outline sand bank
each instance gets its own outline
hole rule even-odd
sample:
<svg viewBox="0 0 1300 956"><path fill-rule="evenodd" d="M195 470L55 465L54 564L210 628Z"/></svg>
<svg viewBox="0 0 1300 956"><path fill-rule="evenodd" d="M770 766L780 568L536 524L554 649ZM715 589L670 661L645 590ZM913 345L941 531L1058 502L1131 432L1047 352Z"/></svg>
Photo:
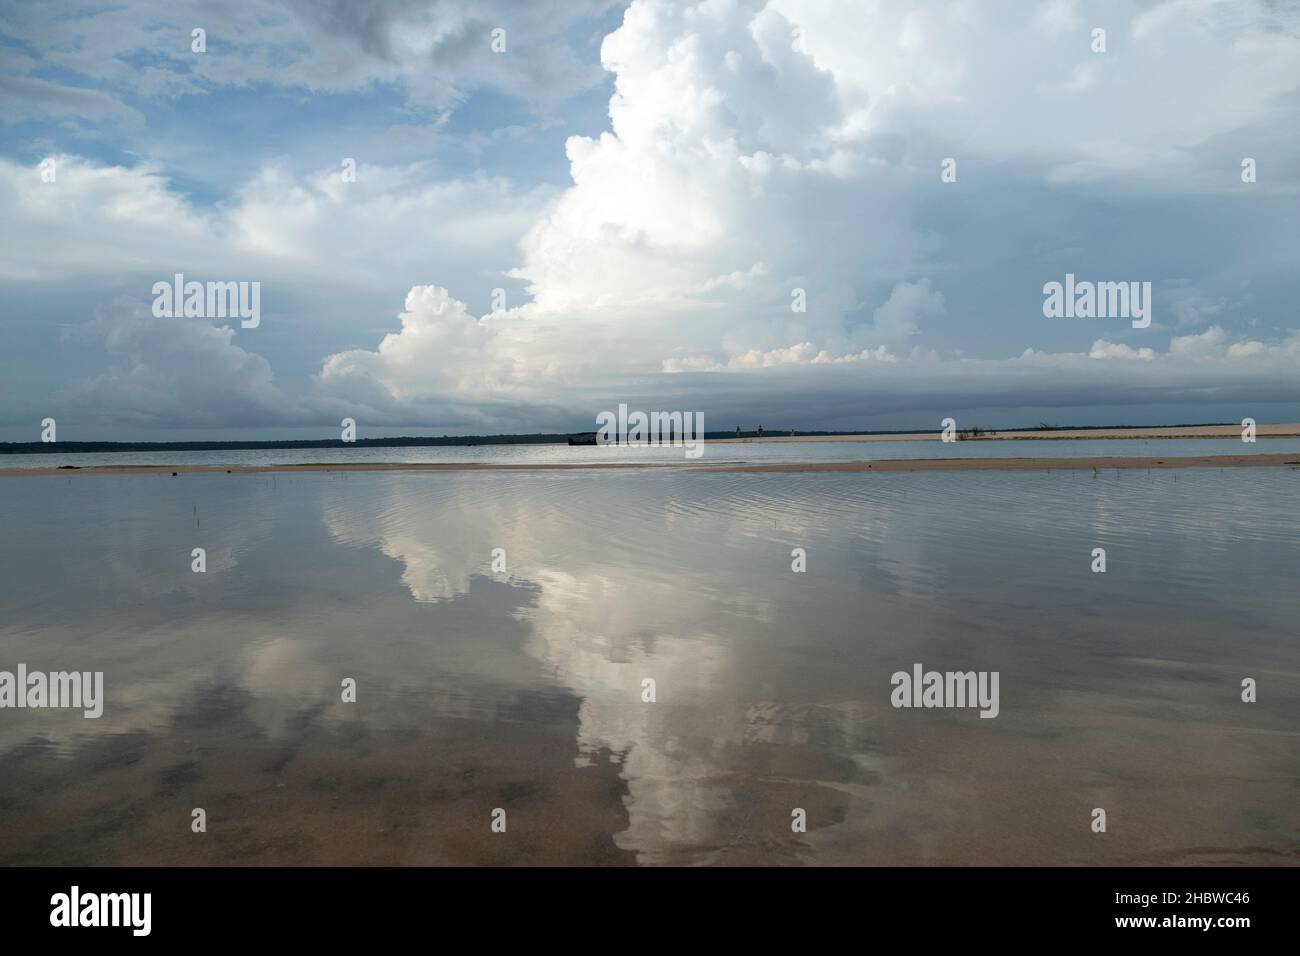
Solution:
<svg viewBox="0 0 1300 956"><path fill-rule="evenodd" d="M732 465L704 465L700 470L722 472L867 472L978 471L1039 471L1062 470L1087 472L1120 469L1129 470L1222 467L1267 467L1300 466L1300 456L1295 453L1279 454L1249 454L1205 456L1127 457L910 459L895 459L875 461L745 463Z"/></svg>
<svg viewBox="0 0 1300 956"><path fill-rule="evenodd" d="M1241 426L1232 425L1185 426L1137 428L1036 430L1015 430L986 433L978 438L964 439L972 441L1092 439L1097 440L1130 439L1229 438L1241 440ZM870 434L819 436L782 436L778 434L766 435L762 438L749 438L709 439L708 444L763 442L833 442L934 441L939 433L937 427L934 431L902 434ZM1259 424L1256 429L1256 437L1300 437L1300 424Z"/></svg>

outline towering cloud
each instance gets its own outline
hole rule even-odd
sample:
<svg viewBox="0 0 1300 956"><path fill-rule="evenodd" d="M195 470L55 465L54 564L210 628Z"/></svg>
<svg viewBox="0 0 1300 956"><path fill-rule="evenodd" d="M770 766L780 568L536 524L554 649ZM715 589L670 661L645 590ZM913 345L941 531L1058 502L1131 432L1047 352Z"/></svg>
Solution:
<svg viewBox="0 0 1300 956"><path fill-rule="evenodd" d="M326 424L352 412L371 424L473 431L572 427L615 399L831 427L930 421L932 408L1204 402L1229 394L1298 407L1300 386L1292 360L1297 320L1288 292L1296 263L1284 213L1300 182L1300 141L1289 118L1300 93L1300 28L1285 8L1263 2L1013 3L793 0L633 0L599 49L610 90L607 118L589 116L563 146L568 173L557 183L549 154L510 149L512 128L494 124L495 97L552 102L590 86L572 34L596 22L453 4L400 4L374 20L288 5L289 19L256 31L260 15L238 6L225 25L234 53L173 69L204 96L246 79L324 97L390 84L439 139L453 115L509 173L445 169L440 145L430 161L364 165L357 183L343 183L334 164L306 172L267 141L251 142L257 170L215 202L187 193L160 160L134 166L62 155L58 189L41 189L35 163L4 162L0 205L9 223L2 278L13 290L69 281L102 303L180 271L202 280L262 280L264 321L257 333L226 339L223 357L191 371L224 375L222 387L189 389L194 406L161 403L177 427L247 422L250 408L267 408L266 423ZM45 53L20 64L29 80L59 61L154 118L143 76L88 63L75 32L99 21L121 32L97 41L111 63L127 60L142 40L116 10L55 25L16 21ZM1067 274L1152 284L1152 326L1043 316L1042 284ZM114 373L91 370L98 415L134 417L142 400L110 399L134 382L166 381L148 348L117 350ZM509 34L508 53L491 53L481 32L498 18ZM270 54L288 43L286 25L298 24L302 50L281 64ZM98 100L82 120L111 123ZM1242 181L1244 159L1257 163L1255 182ZM232 418L231 388L249 397Z"/></svg>

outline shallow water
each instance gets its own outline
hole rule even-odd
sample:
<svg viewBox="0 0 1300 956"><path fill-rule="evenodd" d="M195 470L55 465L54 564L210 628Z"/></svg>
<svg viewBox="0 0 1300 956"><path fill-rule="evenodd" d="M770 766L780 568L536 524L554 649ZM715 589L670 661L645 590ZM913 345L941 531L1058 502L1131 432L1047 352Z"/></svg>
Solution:
<svg viewBox="0 0 1300 956"><path fill-rule="evenodd" d="M1300 682L1297 469L1194 470L1149 473L696 474L681 472L221 474L0 478L0 670L103 670L107 702L99 720L60 710L0 710L0 864L155 863L1299 863ZM1000 713L892 708L890 675L920 662L926 669L1000 672ZM1244 676L1258 681L1258 703L1239 700ZM791 573L791 548L807 550L807 573ZM1095 547L1107 549L1107 573L1089 571ZM207 833L190 832L192 809L207 811ZM207 572L190 571L193 547L206 548ZM357 680L356 703L339 699L342 679ZM1107 833L1089 830L1096 807L1107 810ZM506 810L507 832L490 832L493 809ZM790 831L795 807L807 813L807 833ZM506 572L493 573L492 549L505 549ZM642 701L644 679L655 680L655 702Z"/></svg>
<svg viewBox="0 0 1300 956"><path fill-rule="evenodd" d="M802 462L905 459L970 458L1152 456L1172 457L1185 456L1300 453L1300 438L1266 438L1249 444L1238 439L1079 439L1021 440L1013 439L943 442L936 437L934 441L744 442L705 442L698 456L689 460L683 447L610 445L604 446L532 445L437 446L404 448L344 447L305 449L231 449L215 451L176 451L24 454L0 456L1 468L50 468L66 465L81 467L133 465L221 465L263 466L280 464L389 463L482 463L514 465L632 462L660 463L694 461L702 463L795 461Z"/></svg>

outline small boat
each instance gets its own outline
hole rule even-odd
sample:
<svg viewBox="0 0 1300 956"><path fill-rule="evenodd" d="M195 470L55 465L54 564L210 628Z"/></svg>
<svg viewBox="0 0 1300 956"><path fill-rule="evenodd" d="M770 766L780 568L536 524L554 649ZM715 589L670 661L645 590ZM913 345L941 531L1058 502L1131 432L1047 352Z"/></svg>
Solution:
<svg viewBox="0 0 1300 956"><path fill-rule="evenodd" d="M588 432L586 433L579 433L569 436L568 441L568 445L573 446L594 446L598 444L596 432Z"/></svg>

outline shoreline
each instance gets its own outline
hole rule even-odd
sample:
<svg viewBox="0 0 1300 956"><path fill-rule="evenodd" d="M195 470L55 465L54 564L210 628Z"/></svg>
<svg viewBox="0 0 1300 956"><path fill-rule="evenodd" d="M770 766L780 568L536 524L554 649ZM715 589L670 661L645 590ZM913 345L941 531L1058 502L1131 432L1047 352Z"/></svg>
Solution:
<svg viewBox="0 0 1300 956"><path fill-rule="evenodd" d="M1242 427L1235 424L1184 426L1128 426L1044 429L988 430L977 436L968 435L960 441L1039 440L1080 440L1241 439ZM0 462L10 455L57 454L145 454L164 453L170 447L186 451L235 451L244 450L277 451L341 447L339 442L291 442L285 445L263 443L219 442L216 447L185 447L196 443L178 441L157 443L106 443L115 447L79 448L82 444L101 444L96 442L66 442L60 450L52 450L40 443L0 443L0 449L16 444L25 450L0 453ZM759 436L705 438L707 444L858 442L935 441L940 429L922 432L859 433L788 435L775 432ZM463 442L439 440L427 443L420 441L368 446L366 438L356 447L395 448L545 447L564 446L565 441L483 441ZM1263 423L1256 426L1256 438L1300 438L1300 423Z"/></svg>
<svg viewBox="0 0 1300 956"><path fill-rule="evenodd" d="M959 439L965 441L1032 440L1044 441L1059 440L1132 440L1201 439L1241 439L1242 430L1239 425L1208 425L1204 426L1179 426L1092 428L1067 428L1047 430L1012 430L987 432L979 436ZM820 436L794 436L766 435L761 438L753 437L709 439L708 444L746 443L851 442L906 441L935 440L939 430L934 431L891 434L855 434ZM1260 439L1300 437L1300 424L1258 424L1255 435Z"/></svg>
<svg viewBox="0 0 1300 956"><path fill-rule="evenodd" d="M667 468L712 473L784 473L863 472L1119 470L1227 467L1275 467L1300 466L1300 452L1202 456L1061 458L1000 458L888 459L869 461L775 462L766 463L744 462L713 464L694 462L620 462L511 464L443 462L407 463L322 463L255 465L115 465L68 468L0 468L0 477L32 476L37 477L116 475L246 474L287 473L411 471L543 471L657 469Z"/></svg>

